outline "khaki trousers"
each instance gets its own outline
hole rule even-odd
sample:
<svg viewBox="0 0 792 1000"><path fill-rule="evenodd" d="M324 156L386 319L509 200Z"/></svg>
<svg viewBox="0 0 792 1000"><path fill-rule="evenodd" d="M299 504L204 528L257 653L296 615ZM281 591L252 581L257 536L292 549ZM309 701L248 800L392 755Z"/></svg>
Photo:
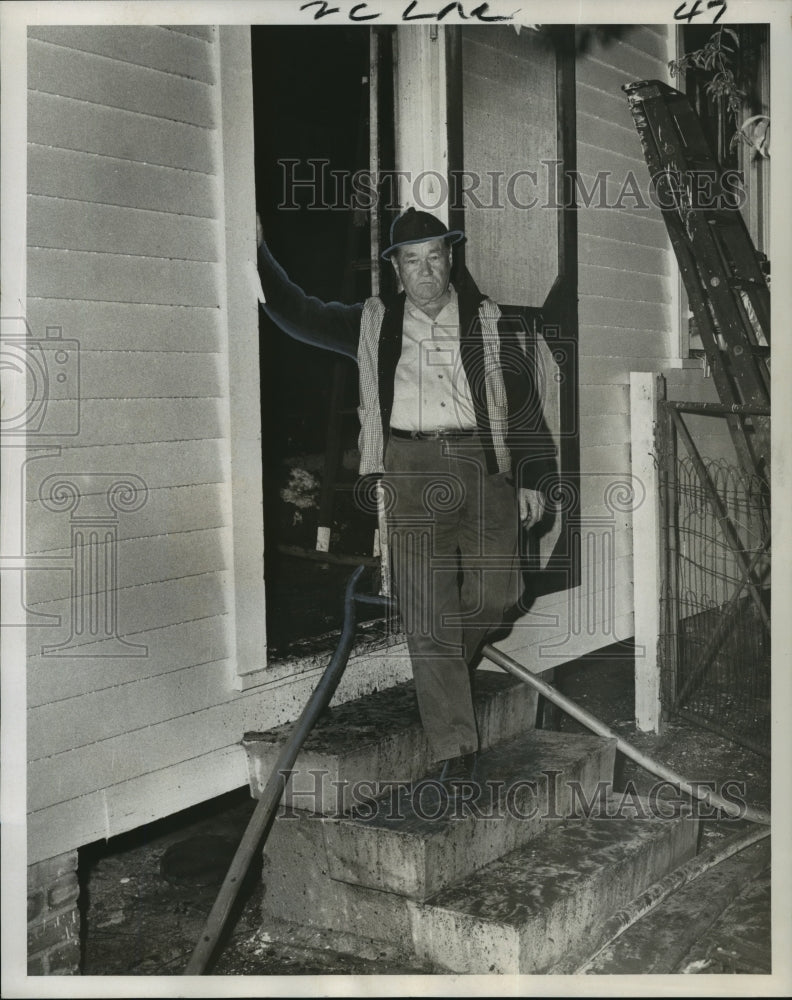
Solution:
<svg viewBox="0 0 792 1000"><path fill-rule="evenodd" d="M383 483L394 585L411 660L420 714L434 761L477 750L478 736L470 684L479 651L492 631L502 626L506 612L517 602L520 576L518 550L519 522L516 489L506 474L488 475L478 435L453 439L409 440L391 436L386 450Z"/></svg>

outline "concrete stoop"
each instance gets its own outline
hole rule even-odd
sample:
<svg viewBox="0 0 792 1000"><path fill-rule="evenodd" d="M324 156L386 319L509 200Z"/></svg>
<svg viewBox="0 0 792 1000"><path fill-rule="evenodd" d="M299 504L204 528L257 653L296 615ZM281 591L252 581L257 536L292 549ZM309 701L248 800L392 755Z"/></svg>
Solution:
<svg viewBox="0 0 792 1000"><path fill-rule="evenodd" d="M574 818L557 830L545 832L532 843L507 855L454 886L444 890L422 904L410 903L412 934L417 958L458 973L570 974L600 945L599 935L608 917L654 882L697 853L697 820L686 817L669 819L645 815L638 819L617 815L622 803L618 796L608 796L602 817Z"/></svg>
<svg viewBox="0 0 792 1000"><path fill-rule="evenodd" d="M363 807L353 816L324 820L324 836L329 872L334 880L422 900L532 839L552 824L560 823L573 806L577 789L588 797L611 784L616 742L574 733L561 739L557 733L532 730L482 752L474 781L457 783L448 793L435 779L390 789L373 807Z"/></svg>
<svg viewBox="0 0 792 1000"><path fill-rule="evenodd" d="M325 814L344 812L353 807L355 790L367 782L376 783L391 779L417 781L432 768L428 745L419 717L413 682L409 681L331 708L319 720L305 742L295 764L294 774L284 794L284 803L307 809L317 809ZM486 748L535 726L538 700L538 693L518 680L501 672L478 670L474 700L481 746ZM247 732L242 742L248 756L251 790L259 797L293 726L287 724L264 732Z"/></svg>
<svg viewBox="0 0 792 1000"><path fill-rule="evenodd" d="M596 947L598 930L615 910L696 852L697 821L653 816L648 808L639 819L611 790L616 743L595 736L534 730L536 693L505 675L484 674L476 702L483 747L475 780L444 790L431 770L410 683L332 709L314 730L296 765L290 793L268 836L263 858L263 932L275 938L284 926L339 942L335 947L360 955L376 953L379 942L428 968L469 974L570 972ZM253 793L259 795L290 726L262 734L245 734Z"/></svg>

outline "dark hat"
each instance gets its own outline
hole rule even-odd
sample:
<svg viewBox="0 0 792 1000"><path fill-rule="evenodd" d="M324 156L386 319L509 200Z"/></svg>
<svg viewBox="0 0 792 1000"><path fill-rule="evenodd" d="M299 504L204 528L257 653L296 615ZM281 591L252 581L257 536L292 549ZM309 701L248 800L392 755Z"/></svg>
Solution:
<svg viewBox="0 0 792 1000"><path fill-rule="evenodd" d="M391 245L381 253L382 259L388 260L398 247L439 239L446 239L455 244L464 238L464 233L459 230L449 231L445 225L436 217L426 212L418 211L411 207L394 220L390 232Z"/></svg>

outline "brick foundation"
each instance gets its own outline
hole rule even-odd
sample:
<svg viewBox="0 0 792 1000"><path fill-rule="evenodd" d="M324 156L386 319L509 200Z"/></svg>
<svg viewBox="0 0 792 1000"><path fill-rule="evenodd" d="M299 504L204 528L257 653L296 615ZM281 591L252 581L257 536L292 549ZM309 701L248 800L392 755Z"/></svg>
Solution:
<svg viewBox="0 0 792 1000"><path fill-rule="evenodd" d="M79 975L80 957L80 916L77 905L79 887L77 874L78 854L74 851L28 866L28 975Z"/></svg>

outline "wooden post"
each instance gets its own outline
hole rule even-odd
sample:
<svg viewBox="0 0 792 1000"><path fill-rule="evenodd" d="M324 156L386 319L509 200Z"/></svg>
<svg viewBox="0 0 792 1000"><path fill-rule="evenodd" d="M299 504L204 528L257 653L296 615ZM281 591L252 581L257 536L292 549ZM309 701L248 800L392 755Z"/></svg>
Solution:
<svg viewBox="0 0 792 1000"><path fill-rule="evenodd" d="M644 486L644 499L633 512L633 563L635 642L635 717L638 730L659 732L661 713L658 643L660 634L660 594L663 556L661 540L659 481L655 450L655 433L658 400L665 397L665 383L663 377L650 372L632 372L630 384L631 438L632 472Z"/></svg>

